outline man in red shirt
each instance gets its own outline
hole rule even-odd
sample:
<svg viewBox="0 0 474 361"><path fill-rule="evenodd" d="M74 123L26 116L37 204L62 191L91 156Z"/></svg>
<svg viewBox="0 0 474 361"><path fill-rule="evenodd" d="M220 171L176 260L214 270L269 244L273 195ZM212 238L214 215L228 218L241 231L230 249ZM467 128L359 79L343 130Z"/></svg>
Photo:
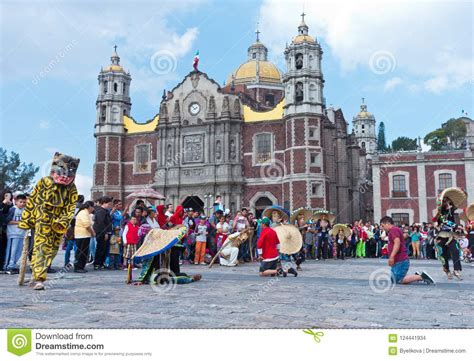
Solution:
<svg viewBox="0 0 474 361"><path fill-rule="evenodd" d="M428 284L434 284L435 282L424 270L421 274L417 271L415 275L407 275L410 264L404 239L402 230L395 226L391 217L386 216L381 219L380 224L383 229L388 233L388 253L389 255L388 264L391 268L392 276L392 280L394 283L405 284L421 281L423 281Z"/></svg>
<svg viewBox="0 0 474 361"><path fill-rule="evenodd" d="M257 244L259 259L261 261L260 270L260 276L281 276L286 277L288 272L297 276L297 272L292 268L288 269L288 271L284 270L280 265L279 252L280 243L277 234L270 226L271 222L268 217L263 217L261 223L262 229Z"/></svg>

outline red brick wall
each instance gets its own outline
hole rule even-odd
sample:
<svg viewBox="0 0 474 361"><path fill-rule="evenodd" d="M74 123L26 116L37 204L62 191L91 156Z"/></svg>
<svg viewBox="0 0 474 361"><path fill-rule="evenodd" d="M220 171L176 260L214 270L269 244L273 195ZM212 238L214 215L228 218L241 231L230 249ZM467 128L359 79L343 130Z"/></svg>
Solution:
<svg viewBox="0 0 474 361"><path fill-rule="evenodd" d="M307 189L306 184L308 184L304 181L294 181L292 182L293 188L293 209L306 206L307 196Z"/></svg>

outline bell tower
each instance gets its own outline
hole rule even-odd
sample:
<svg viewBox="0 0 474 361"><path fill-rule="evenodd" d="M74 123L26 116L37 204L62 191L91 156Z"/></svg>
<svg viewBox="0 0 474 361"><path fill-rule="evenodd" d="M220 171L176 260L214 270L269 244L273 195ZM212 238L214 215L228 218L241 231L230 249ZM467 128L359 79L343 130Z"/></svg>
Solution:
<svg viewBox="0 0 474 361"><path fill-rule="evenodd" d="M130 74L124 70L120 63L120 58L117 52L117 46L115 46L114 51L111 57L111 65L101 69L98 77L99 87L99 92L96 104L96 114L95 131L94 135L96 139L96 161L94 165L94 171L92 192L93 200L105 194L118 198L122 198L123 194L123 153L122 149L125 139L124 116L130 116L131 104L129 93L131 78Z"/></svg>
<svg viewBox="0 0 474 361"><path fill-rule="evenodd" d="M290 45L287 46L284 52L287 71L283 77L283 83L285 87L285 115L289 115L297 113L304 113L323 114L323 87L324 81L321 69L321 62L323 52L320 45L313 37L308 34L309 29L304 19L305 15L303 12L301 22L298 28L298 34L293 39Z"/></svg>
<svg viewBox="0 0 474 361"><path fill-rule="evenodd" d="M107 133L121 134L124 132L123 123L123 116L129 116L131 108L131 101L129 93L131 78L130 74L126 72L120 64L120 58L116 51L117 47L115 45L114 51L111 57L111 65L101 69L98 77L99 87L99 94L96 103L97 117L96 115L95 135Z"/></svg>

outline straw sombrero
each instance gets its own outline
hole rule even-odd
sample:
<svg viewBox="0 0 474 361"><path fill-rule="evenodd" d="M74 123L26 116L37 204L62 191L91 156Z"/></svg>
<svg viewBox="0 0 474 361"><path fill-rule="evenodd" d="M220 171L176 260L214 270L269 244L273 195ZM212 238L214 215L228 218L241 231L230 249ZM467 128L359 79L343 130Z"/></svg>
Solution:
<svg viewBox="0 0 474 361"><path fill-rule="evenodd" d="M437 206L438 210L440 210L444 199L448 198L452 201L454 206L457 208L459 208L465 200L466 200L467 196L466 192L460 188L453 187L449 187L442 191L438 197L437 202Z"/></svg>
<svg viewBox="0 0 474 361"><path fill-rule="evenodd" d="M133 256L137 262L143 259L148 259L160 254L164 252L169 249L178 242L185 236L187 232L187 228L185 226L181 226L181 227L173 229L168 230L158 229L153 229L148 232L142 245L136 252Z"/></svg>
<svg viewBox="0 0 474 361"><path fill-rule="evenodd" d="M299 252L302 246L303 242L302 236L299 230L296 226L292 225L285 224L283 225L279 225L273 228L277 234L280 244L280 253L290 255Z"/></svg>
<svg viewBox="0 0 474 361"><path fill-rule="evenodd" d="M344 233L344 236L348 238L351 234L351 230L350 229L347 225L343 224L337 224L332 227L331 233L333 236L337 236L340 230L342 229Z"/></svg>
<svg viewBox="0 0 474 361"><path fill-rule="evenodd" d="M273 211L277 211L279 214L281 219L284 220L284 221L289 219L290 218L290 214L289 211L278 205L274 205L267 207L263 212L262 217L268 217L271 221L272 219L272 215Z"/></svg>
<svg viewBox="0 0 474 361"><path fill-rule="evenodd" d="M290 219L290 223L293 224L295 223L299 216L299 215L303 214L305 223L309 221L313 217L313 213L312 209L308 208L299 208L292 212Z"/></svg>
<svg viewBox="0 0 474 361"><path fill-rule="evenodd" d="M324 220L322 219L329 221L329 223L333 223L335 221L336 217L334 214L326 210L322 209L318 209L313 212L313 218L315 221L320 220Z"/></svg>
<svg viewBox="0 0 474 361"><path fill-rule="evenodd" d="M474 221L474 203L471 203L465 210L465 212L466 216L469 221Z"/></svg>

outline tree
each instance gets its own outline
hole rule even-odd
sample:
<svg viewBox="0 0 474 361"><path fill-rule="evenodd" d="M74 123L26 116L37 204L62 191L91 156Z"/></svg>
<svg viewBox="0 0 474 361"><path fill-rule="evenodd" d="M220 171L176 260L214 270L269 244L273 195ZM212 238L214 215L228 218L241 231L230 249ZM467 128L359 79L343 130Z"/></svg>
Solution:
<svg viewBox="0 0 474 361"><path fill-rule="evenodd" d="M385 136L385 127L384 122L381 122L379 125L378 129L377 144L377 149L379 152L383 152L387 150L387 148Z"/></svg>
<svg viewBox="0 0 474 361"><path fill-rule="evenodd" d="M445 129L441 128L438 129L427 134L424 138L424 143L430 146L431 147L431 151L437 151L442 150L442 149L447 147L447 137Z"/></svg>
<svg viewBox="0 0 474 361"><path fill-rule="evenodd" d="M416 150L418 146L417 145L417 138L413 139L408 137L403 137L403 136L395 139L392 143L392 149L394 152L399 151Z"/></svg>
<svg viewBox="0 0 474 361"><path fill-rule="evenodd" d="M458 148L460 147L462 143L465 139L467 131L465 121L461 118L452 118L442 125L442 129L444 129L447 137L447 141L451 147Z"/></svg>
<svg viewBox="0 0 474 361"><path fill-rule="evenodd" d="M36 167L31 163L27 164L21 161L18 153L11 151L9 156L6 150L0 147L0 190L7 188L13 191L26 191L30 189L35 175L38 171L40 167Z"/></svg>
<svg viewBox="0 0 474 361"><path fill-rule="evenodd" d="M432 151L437 151L450 148L462 148L465 141L467 132L466 125L463 118L450 118L447 122L443 123L441 127L427 134L424 138L424 143L430 145Z"/></svg>

